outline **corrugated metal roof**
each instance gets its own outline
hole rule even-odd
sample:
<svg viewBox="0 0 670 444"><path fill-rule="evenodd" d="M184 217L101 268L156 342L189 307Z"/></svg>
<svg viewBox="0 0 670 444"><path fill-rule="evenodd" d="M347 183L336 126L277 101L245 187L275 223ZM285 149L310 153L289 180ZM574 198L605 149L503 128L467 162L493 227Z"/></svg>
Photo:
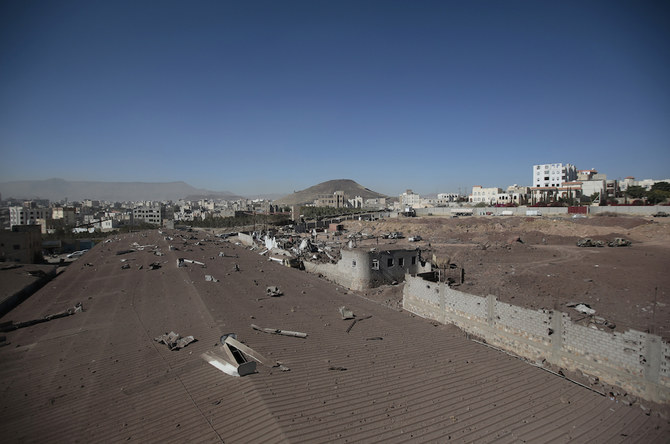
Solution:
<svg viewBox="0 0 670 444"><path fill-rule="evenodd" d="M143 238L137 233L110 244L99 244L83 257L92 267L74 265L1 320L25 320L60 311L82 301L86 312L7 333L9 345L0 348L0 432L7 442L39 441L244 442L440 442L451 440L470 442L580 442L665 442L669 425L654 416L646 416L639 408L625 406L492 349L470 341L454 326L436 326L425 320L375 304L306 273L284 267L240 247L211 241L168 252L167 243L156 231ZM286 372L258 364L258 373L236 379L207 364L199 355L215 348L222 333L237 332L238 339L262 354L291 368ZM153 338L172 330L198 339L180 351L171 351ZM114 253L136 240L141 244L157 243L166 254L157 257L145 250L117 257ZM250 324L309 333L306 339L267 334L250 329ZM342 321L337 307L347 305L359 316L372 315L345 332L351 321ZM176 268L177 256L206 262L206 270L196 266ZM268 285L279 285L285 296L267 299L264 292ZM163 262L159 270L148 270L149 263ZM120 259L126 259L132 268L122 271ZM204 274L213 275L219 282L205 282Z"/></svg>

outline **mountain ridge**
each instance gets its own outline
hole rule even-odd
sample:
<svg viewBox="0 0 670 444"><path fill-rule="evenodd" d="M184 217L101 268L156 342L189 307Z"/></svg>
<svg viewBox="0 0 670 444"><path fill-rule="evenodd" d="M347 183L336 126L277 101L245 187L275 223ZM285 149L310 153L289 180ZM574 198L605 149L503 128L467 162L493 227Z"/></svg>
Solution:
<svg viewBox="0 0 670 444"><path fill-rule="evenodd" d="M58 178L52 178L44 180L35 180L13 181L0 183L0 192L4 199L12 198L19 199L48 199L52 201L58 201L66 199L76 201L87 199L115 202L134 201L160 201L184 199L188 197L196 197L234 200L244 198L228 191L214 191L196 188L183 181L163 182L113 182L91 181L70 181Z"/></svg>

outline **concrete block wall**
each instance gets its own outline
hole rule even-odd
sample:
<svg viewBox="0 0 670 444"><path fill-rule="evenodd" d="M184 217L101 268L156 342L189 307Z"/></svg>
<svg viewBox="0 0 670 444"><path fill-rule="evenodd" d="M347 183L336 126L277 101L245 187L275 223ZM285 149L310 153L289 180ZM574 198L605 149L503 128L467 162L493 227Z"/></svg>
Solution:
<svg viewBox="0 0 670 444"><path fill-rule="evenodd" d="M446 284L426 281L421 278L406 275L403 293L403 308L422 317L445 323L454 324L468 333L482 338L488 343L534 361L544 360L569 370L580 371L622 388L639 397L661 403L670 403L670 346L658 336L633 330L621 333L601 330L573 323L568 314L552 310L532 310L497 301L494 296L483 297L469 294L449 288Z"/></svg>
<svg viewBox="0 0 670 444"><path fill-rule="evenodd" d="M511 211L514 216L526 216L526 210L536 210L541 212L542 216L554 216L568 213L568 207L529 207L525 206L513 207L480 207L464 206L464 208L472 208L474 216L484 216L488 212L498 216L502 216L502 211ZM601 213L612 213L629 215L648 216L660 211L670 212L670 208L666 206L657 206L590 206L588 210L590 215L595 215ZM451 210L459 207L436 207L434 208L419 208L415 209L417 215L420 216L432 215L437 216L452 216Z"/></svg>
<svg viewBox="0 0 670 444"><path fill-rule="evenodd" d="M342 270L342 268L336 264L328 263L315 263L304 261L303 263L306 271L312 273L325 275L324 276L328 279L342 286L356 290L361 290L361 282L357 281L352 275L352 274Z"/></svg>

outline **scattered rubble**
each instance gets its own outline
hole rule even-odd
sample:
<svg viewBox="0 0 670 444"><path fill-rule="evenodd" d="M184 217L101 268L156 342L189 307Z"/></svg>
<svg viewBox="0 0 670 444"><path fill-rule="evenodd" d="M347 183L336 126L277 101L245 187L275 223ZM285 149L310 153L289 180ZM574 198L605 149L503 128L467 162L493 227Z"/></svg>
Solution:
<svg viewBox="0 0 670 444"><path fill-rule="evenodd" d="M73 307L61 312L44 316L45 317L32 320L15 323L11 321L0 323L0 332L7 332L41 323L47 322L56 319L69 316L84 311L81 301Z"/></svg>
<svg viewBox="0 0 670 444"><path fill-rule="evenodd" d="M588 304L582 303L567 303L566 306L574 309L584 314L589 315L594 315L596 311L589 306Z"/></svg>
<svg viewBox="0 0 670 444"><path fill-rule="evenodd" d="M266 294L271 297L278 297L283 295L283 292L276 286L268 286L266 289Z"/></svg>
<svg viewBox="0 0 670 444"><path fill-rule="evenodd" d="M372 315L368 315L360 318L355 318L350 325L346 330L346 333L349 333L356 323L366 319L368 319L372 317Z"/></svg>
<svg viewBox="0 0 670 444"><path fill-rule="evenodd" d="M349 309L345 306L341 306L343 307L339 307L339 310L343 320L346 320L353 319L355 316L352 310Z"/></svg>
<svg viewBox="0 0 670 444"><path fill-rule="evenodd" d="M181 337L178 333L171 331L170 333L166 333L154 339L157 342L167 345L169 349L173 351L178 350L185 347L189 344L197 340L192 336Z"/></svg>

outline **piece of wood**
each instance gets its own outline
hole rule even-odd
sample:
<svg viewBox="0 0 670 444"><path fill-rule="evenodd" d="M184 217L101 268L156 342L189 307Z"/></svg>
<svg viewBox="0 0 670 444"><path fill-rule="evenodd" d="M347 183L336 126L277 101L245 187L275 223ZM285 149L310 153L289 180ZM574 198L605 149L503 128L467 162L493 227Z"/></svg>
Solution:
<svg viewBox="0 0 670 444"><path fill-rule="evenodd" d="M271 334L275 334L302 338L306 338L308 335L305 333L292 331L284 330L269 328L263 328L258 326L252 323L251 326L254 330L256 330Z"/></svg>
<svg viewBox="0 0 670 444"><path fill-rule="evenodd" d="M368 315L363 317L354 319L353 321L348 328L347 327L346 333L349 333L356 323L363 320L368 319L372 317L372 315Z"/></svg>

